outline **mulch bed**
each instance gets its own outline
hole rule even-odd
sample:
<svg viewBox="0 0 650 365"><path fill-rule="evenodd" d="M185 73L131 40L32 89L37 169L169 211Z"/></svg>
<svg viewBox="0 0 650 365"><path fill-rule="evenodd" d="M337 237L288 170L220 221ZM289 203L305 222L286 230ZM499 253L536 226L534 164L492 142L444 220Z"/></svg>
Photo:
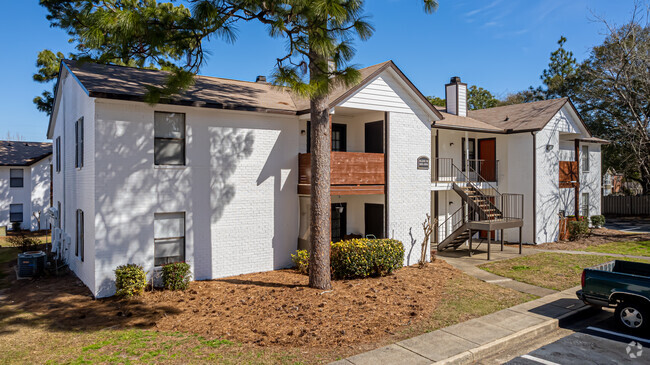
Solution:
<svg viewBox="0 0 650 365"><path fill-rule="evenodd" d="M607 243L613 242L646 241L650 240L650 234L646 233L632 233L604 228L592 229L592 233L590 236L573 241L561 241L546 243L539 245L531 245L532 248L555 250L580 250L591 246L595 246Z"/></svg>
<svg viewBox="0 0 650 365"><path fill-rule="evenodd" d="M193 282L186 292L154 291L134 300L121 300L114 298L93 300L84 285L71 274L61 277L16 282L6 293L7 297L0 305L11 304L23 310L39 314L53 329L70 330L96 330L110 328L138 327L158 330L187 332L211 338L222 338L259 346L308 347L320 348L347 347L376 342L386 337L397 334L408 326L431 316L447 282L461 276L460 272L440 259L424 268L406 267L387 277L339 281L334 281L332 291L317 290L307 287L308 277L291 270L283 270L237 276L218 280Z"/></svg>

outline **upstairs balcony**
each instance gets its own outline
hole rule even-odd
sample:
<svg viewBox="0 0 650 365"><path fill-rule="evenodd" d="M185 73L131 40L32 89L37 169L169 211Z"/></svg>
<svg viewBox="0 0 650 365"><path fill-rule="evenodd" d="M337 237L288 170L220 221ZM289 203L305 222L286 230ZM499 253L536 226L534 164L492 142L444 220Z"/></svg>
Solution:
<svg viewBox="0 0 650 365"><path fill-rule="evenodd" d="M559 161L559 188L573 188L579 186L579 168L578 161Z"/></svg>
<svg viewBox="0 0 650 365"><path fill-rule="evenodd" d="M331 152L331 160L330 164L331 168L331 195L352 195L385 194L385 157L383 153L339 152ZM298 194L311 194L311 153L301 153L299 156L299 169Z"/></svg>

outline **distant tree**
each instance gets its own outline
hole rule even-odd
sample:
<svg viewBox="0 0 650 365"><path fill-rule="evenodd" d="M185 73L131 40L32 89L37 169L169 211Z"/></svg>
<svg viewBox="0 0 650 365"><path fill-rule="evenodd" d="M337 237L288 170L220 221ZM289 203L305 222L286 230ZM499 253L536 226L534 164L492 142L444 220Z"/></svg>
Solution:
<svg viewBox="0 0 650 365"><path fill-rule="evenodd" d="M644 8L636 3L630 22L620 26L613 26L604 19L600 19L607 32L604 42L593 48L589 56L579 67L577 82L573 88L579 108L593 131L598 135L611 140L613 144L603 147L604 162L603 168L613 167L618 171L624 170L628 179L637 177L646 194L650 193L650 98L650 73L647 68L650 63L650 29L648 16Z"/></svg>
<svg viewBox="0 0 650 365"><path fill-rule="evenodd" d="M61 60L64 59L64 54L60 52L55 53L50 50L46 49L38 53L38 55L36 64L39 70L33 76L33 80L40 83L50 83L56 79L58 75ZM52 112L54 91L45 90L40 96L36 96L33 101L39 111L46 113L49 116ZM69 58L73 58L72 54Z"/></svg>
<svg viewBox="0 0 650 365"><path fill-rule="evenodd" d="M564 46L567 40L563 35L558 42L559 48L551 54L548 68L543 71L540 78L547 89L544 90L547 99L570 96L572 89L573 91L572 83L577 76L577 68L578 64L572 52L565 49Z"/></svg>
<svg viewBox="0 0 650 365"><path fill-rule="evenodd" d="M470 110L475 110L489 108L497 106L499 102L489 91L481 87L477 87L476 85L472 85L468 91L468 106Z"/></svg>
<svg viewBox="0 0 650 365"><path fill-rule="evenodd" d="M13 141L22 141L25 139L24 136L18 133L16 133L12 134L12 133L8 131L6 135L6 140Z"/></svg>
<svg viewBox="0 0 650 365"><path fill-rule="evenodd" d="M427 100L433 105L435 106L446 107L446 103L445 99L434 96L426 96Z"/></svg>
<svg viewBox="0 0 650 365"><path fill-rule="evenodd" d="M501 106L533 102L547 99L546 98L546 94L541 87L533 88L532 86L527 89L515 93L509 94L506 97L499 101L497 106Z"/></svg>

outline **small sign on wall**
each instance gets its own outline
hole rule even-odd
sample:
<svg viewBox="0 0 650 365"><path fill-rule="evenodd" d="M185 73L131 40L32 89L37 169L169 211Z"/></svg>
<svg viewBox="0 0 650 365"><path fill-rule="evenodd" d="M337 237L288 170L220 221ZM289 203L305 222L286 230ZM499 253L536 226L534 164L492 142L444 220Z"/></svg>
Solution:
<svg viewBox="0 0 650 365"><path fill-rule="evenodd" d="M426 156L419 156L417 160L417 169L420 170L429 170L429 158Z"/></svg>

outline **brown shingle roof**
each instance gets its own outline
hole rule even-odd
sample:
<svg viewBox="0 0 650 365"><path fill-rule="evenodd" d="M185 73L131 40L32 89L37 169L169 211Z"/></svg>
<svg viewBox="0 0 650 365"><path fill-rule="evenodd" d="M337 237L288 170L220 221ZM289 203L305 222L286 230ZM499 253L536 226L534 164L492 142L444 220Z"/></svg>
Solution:
<svg viewBox="0 0 650 365"><path fill-rule="evenodd" d="M45 142L6 141L0 141L0 166L28 166L52 154L52 144Z"/></svg>
<svg viewBox="0 0 650 365"><path fill-rule="evenodd" d="M204 76L196 76L194 85L179 95L172 98L168 103L193 106L203 106L226 109L296 114L309 112L309 100L297 96L285 88L276 87L267 83L250 82ZM111 65L106 65L68 60L64 60L65 65L79 81L91 97L109 98L142 101L149 87L163 87L170 72ZM391 60L382 63L360 69L361 79L357 85L352 87L339 86L330 95L330 107L333 107L355 92L368 81L390 67L407 83L432 112L442 118L439 112L427 103L426 99Z"/></svg>
<svg viewBox="0 0 650 365"><path fill-rule="evenodd" d="M542 129L564 105L568 102L568 98L555 99L490 108L478 110L473 110L468 112L468 117L476 119L509 132L533 131Z"/></svg>

